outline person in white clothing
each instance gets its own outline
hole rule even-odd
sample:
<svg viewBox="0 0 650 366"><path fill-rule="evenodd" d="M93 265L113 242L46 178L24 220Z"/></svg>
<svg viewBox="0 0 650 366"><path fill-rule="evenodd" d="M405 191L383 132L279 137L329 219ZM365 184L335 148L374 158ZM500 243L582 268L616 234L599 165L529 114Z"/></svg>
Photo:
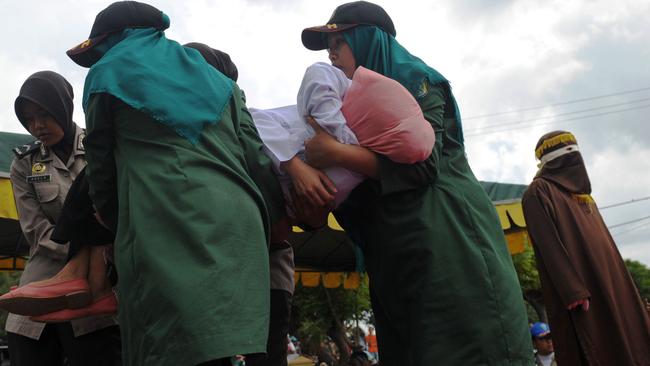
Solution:
<svg viewBox="0 0 650 366"><path fill-rule="evenodd" d="M323 129L341 143L361 145L383 154L397 162L412 163L426 159L430 155L435 137L430 124L426 122L416 101L398 82L361 67L355 73L351 81L339 68L323 63L316 63L307 68L298 93L296 105L264 110L250 108L251 113L261 138L265 145L267 154L273 161L286 197L291 202L290 187L300 196L306 196L312 206L336 208L365 177L360 174L338 167L327 168L322 171L312 168L304 155L304 143L314 136L314 127Z"/></svg>

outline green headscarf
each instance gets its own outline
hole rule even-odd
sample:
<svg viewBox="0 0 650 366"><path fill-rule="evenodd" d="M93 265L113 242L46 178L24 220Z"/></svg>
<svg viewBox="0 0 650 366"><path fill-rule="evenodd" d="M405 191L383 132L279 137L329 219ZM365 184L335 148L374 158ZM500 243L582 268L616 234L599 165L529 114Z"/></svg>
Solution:
<svg viewBox="0 0 650 366"><path fill-rule="evenodd" d="M226 105L229 101L233 90L232 81L209 65L197 50L185 47L165 37L164 32L152 28L128 29L112 35L96 48L105 54L91 67L85 81L83 100L83 106L85 112L90 96L95 93L108 93L118 98L130 106L148 114L161 123L170 127L180 135L193 143L197 142L205 125L218 122Z"/></svg>
<svg viewBox="0 0 650 366"><path fill-rule="evenodd" d="M464 140L460 115L455 99L451 92L448 80L437 71L427 65L420 59L412 55L391 35L376 26L358 26L343 32L343 36L352 50L357 66L362 66L395 80L401 84L417 99L425 96L428 90L428 85L442 85L448 93L455 109L455 116L458 126L458 132L457 140L462 144Z"/></svg>

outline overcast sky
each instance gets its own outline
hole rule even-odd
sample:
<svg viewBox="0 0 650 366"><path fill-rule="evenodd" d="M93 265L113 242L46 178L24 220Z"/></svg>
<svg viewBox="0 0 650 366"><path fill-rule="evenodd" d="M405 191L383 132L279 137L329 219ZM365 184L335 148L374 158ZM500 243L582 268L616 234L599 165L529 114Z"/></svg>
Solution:
<svg viewBox="0 0 650 366"><path fill-rule="evenodd" d="M378 1L393 18L400 43L450 80L464 120L467 153L474 172L480 180L528 184L537 170L533 150L538 137L551 130L566 129L576 135L591 178L594 198L600 207L650 196L650 53L650 0L570 1L439 0L431 1ZM316 52L305 49L299 40L302 28L326 23L339 1L261 0L236 0L212 1L186 0L182 1L149 1L172 18L167 37L183 43L193 41L202 42L229 53L239 68L239 85L246 91L249 107L267 108L293 104L305 68L314 62L327 60L325 51ZM0 89L0 131L26 133L13 114L13 102L23 81L33 72L49 69L63 74L75 87L75 121L84 126L80 101L86 71L67 58L64 52L87 38L96 14L112 2L91 0L19 1L1 0L0 5L0 66L2 85ZM611 229L623 257L650 264L650 219ZM601 211L609 227L650 216L650 199Z"/></svg>

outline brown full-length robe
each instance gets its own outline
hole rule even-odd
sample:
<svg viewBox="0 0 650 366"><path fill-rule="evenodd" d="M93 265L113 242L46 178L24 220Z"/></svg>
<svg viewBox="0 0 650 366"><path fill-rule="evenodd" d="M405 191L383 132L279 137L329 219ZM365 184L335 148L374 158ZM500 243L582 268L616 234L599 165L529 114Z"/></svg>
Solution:
<svg viewBox="0 0 650 366"><path fill-rule="evenodd" d="M540 275L544 299L552 331L558 366L591 365L615 366L634 365L650 365L650 321L643 303L614 242L595 204L589 195L591 188L580 152L573 152L552 161L542 167L523 197L523 207L529 233L532 239ZM590 306L587 312L581 309L567 310L568 305L585 298L590 298Z"/></svg>

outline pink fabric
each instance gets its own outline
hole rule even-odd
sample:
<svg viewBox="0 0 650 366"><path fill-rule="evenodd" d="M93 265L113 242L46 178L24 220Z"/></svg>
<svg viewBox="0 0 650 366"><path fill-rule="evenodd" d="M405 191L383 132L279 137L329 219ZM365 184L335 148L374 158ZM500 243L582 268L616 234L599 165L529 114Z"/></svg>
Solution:
<svg viewBox="0 0 650 366"><path fill-rule="evenodd" d="M435 140L435 134L430 123L426 121L418 104L412 95L398 82L368 69L359 66L352 79L352 84L344 96L342 111L349 127L355 133L360 145L386 156L396 162L409 164L425 160L431 153Z"/></svg>

